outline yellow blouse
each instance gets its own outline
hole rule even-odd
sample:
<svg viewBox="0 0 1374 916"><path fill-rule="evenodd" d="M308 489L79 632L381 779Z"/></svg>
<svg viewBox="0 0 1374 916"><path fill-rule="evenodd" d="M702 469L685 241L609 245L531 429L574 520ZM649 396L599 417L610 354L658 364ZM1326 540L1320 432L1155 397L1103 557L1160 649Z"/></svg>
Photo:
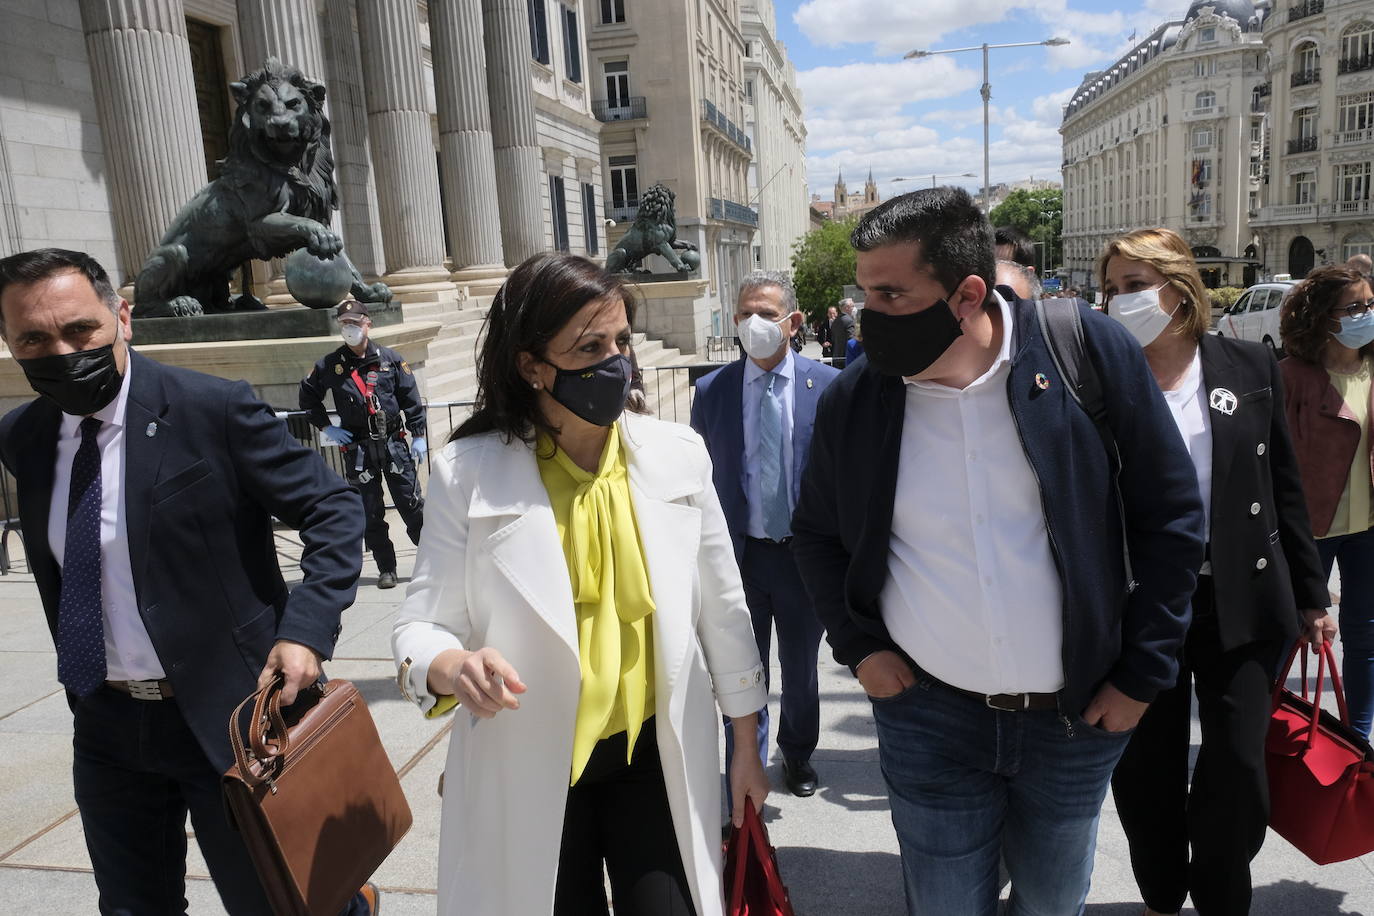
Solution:
<svg viewBox="0 0 1374 916"><path fill-rule="evenodd" d="M627 467L617 424L609 435L595 475L583 470L544 436L537 445L538 468L550 500L567 561L576 610L581 684L574 734L571 783L577 783L598 740L627 732L627 764L644 721L655 713L652 616L654 605L629 487Z"/></svg>
<svg viewBox="0 0 1374 916"><path fill-rule="evenodd" d="M1337 506L1329 529L1325 537L1360 533L1371 528L1371 510L1369 408L1371 389L1371 358L1365 357L1359 370L1353 373L1328 372L1332 384L1340 394L1349 410L1360 423L1361 435L1346 487Z"/></svg>

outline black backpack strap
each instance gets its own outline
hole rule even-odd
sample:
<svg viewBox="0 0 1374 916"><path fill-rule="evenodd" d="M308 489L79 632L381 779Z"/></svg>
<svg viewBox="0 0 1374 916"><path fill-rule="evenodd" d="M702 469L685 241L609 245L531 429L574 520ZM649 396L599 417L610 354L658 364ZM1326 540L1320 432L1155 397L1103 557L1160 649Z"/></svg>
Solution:
<svg viewBox="0 0 1374 916"><path fill-rule="evenodd" d="M1125 514L1120 491L1120 474L1122 463L1118 446L1108 421L1104 389L1095 365L1087 353L1079 307L1074 301L1062 299L1036 300L1036 315L1053 361L1071 396L1094 423L1108 456L1114 491L1122 527L1123 562L1129 590L1135 590L1135 582L1126 535Z"/></svg>

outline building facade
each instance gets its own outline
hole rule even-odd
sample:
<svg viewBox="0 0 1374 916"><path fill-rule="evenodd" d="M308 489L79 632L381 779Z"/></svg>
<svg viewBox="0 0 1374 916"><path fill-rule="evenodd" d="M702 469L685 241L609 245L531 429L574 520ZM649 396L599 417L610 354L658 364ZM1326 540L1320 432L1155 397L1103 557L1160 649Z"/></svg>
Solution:
<svg viewBox="0 0 1374 916"><path fill-rule="evenodd" d="M588 63L594 82L592 107L601 125L602 162L608 217L616 223L608 239L612 247L634 219L641 193L660 182L675 193L677 237L697 246L701 254L701 274L708 284L709 306L703 311L698 336L721 336L729 322L740 280L751 267L753 240L760 219L749 203L749 173L754 154L753 141L745 129L744 44L739 0L589 0ZM659 257L651 256L645 264L655 271L669 270Z"/></svg>
<svg viewBox="0 0 1374 916"><path fill-rule="evenodd" d="M1371 171L1374 167L1374 0L1309 0L1276 8L1263 25L1270 73L1256 95L1264 104L1268 123L1265 194L1255 220L1260 254L1267 270L1301 277L1317 265L1342 262L1357 253L1374 254L1374 206L1371 202Z"/></svg>
<svg viewBox="0 0 1374 916"><path fill-rule="evenodd" d="M1264 115L1255 98L1268 72L1259 16L1250 0L1198 0L1181 19L1163 23L1107 69L1087 74L1065 109L1060 131L1063 138L1063 260L1069 284L1088 289L1095 287L1094 264L1105 243L1121 233L1146 226L1163 226L1177 231L1190 243L1208 286L1249 285L1263 272L1251 217L1260 207L1263 179Z"/></svg>
<svg viewBox="0 0 1374 916"><path fill-rule="evenodd" d="M274 56L325 83L341 204L336 224L350 256L365 275L384 278L403 302L455 303L466 295L490 295L510 267L536 252L555 248L604 255L599 125L591 116L583 21L577 0L150 0L134 4L89 0L37 0L5 15L0 50L0 253L53 244L81 248L98 256L120 282L129 284L179 208L205 183L225 151L233 105L228 84Z"/></svg>
<svg viewBox="0 0 1374 916"><path fill-rule="evenodd" d="M752 266L761 269L790 272L794 244L809 230L809 193L806 175L806 137L801 94L785 44L776 38L776 16L773 0L744 0L741 11L745 48L744 72L745 86L745 130L753 140L754 158L748 173L749 202L759 212L759 229L752 248Z"/></svg>

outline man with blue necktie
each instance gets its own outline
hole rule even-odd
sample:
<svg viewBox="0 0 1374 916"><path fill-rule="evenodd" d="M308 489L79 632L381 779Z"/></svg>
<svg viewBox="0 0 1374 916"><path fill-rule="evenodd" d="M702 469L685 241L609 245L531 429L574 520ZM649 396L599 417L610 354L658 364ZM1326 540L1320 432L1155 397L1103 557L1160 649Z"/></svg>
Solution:
<svg viewBox="0 0 1374 916"><path fill-rule="evenodd" d="M359 496L312 451L300 445L247 385L160 364L131 351L130 305L115 292L103 268L85 253L49 248L0 258L0 334L38 397L0 419L0 459L16 480L24 548L56 646L58 674L74 716L74 789L103 914L138 916L186 913L187 814L225 909L232 916L266 916L272 912L242 839L226 819L219 780L233 760L226 724L240 699L281 676L285 704L318 680L340 632L340 613L353 602L360 568L363 515ZM288 592L276 559L273 517L300 531L302 581ZM355 916L376 914L377 889L369 883L344 911Z"/></svg>
<svg viewBox="0 0 1374 916"><path fill-rule="evenodd" d="M746 356L698 380L690 423L705 440L713 462L713 478L735 547L761 658L768 659L773 626L777 628L781 680L781 712L777 735L788 790L801 797L813 795L819 779L809 760L819 739L818 654L822 630L792 557L790 520L809 449L817 400L838 371L794 353L788 343L803 321L791 282L784 274L757 270L742 281L735 314L738 335ZM769 720L766 707L759 716L759 748L763 764L767 765ZM726 723L727 770L733 751L733 735Z"/></svg>

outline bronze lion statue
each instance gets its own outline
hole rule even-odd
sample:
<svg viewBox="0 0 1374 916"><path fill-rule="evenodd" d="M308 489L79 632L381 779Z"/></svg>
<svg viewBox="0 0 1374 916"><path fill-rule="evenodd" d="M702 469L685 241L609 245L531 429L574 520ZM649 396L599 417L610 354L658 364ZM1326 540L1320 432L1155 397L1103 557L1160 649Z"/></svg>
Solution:
<svg viewBox="0 0 1374 916"><path fill-rule="evenodd" d="M646 255L657 254L664 258L674 270L685 274L700 267L700 255L695 245L676 239L675 194L661 183L657 183L644 194L632 225L607 257L606 269L611 272L629 272L639 267Z"/></svg>
<svg viewBox="0 0 1374 916"><path fill-rule="evenodd" d="M229 137L229 153L221 163L221 174L184 205L143 265L135 282L135 318L167 317L264 308L262 303L248 293L231 298L229 291L232 272L246 261L284 256L302 247L321 259L343 258L353 276L351 296L365 302L389 302L392 293L383 283L367 284L343 253L341 238L329 228L330 214L339 205L330 140L330 124L323 112L325 86L271 57L262 69L230 85L237 106Z"/></svg>

